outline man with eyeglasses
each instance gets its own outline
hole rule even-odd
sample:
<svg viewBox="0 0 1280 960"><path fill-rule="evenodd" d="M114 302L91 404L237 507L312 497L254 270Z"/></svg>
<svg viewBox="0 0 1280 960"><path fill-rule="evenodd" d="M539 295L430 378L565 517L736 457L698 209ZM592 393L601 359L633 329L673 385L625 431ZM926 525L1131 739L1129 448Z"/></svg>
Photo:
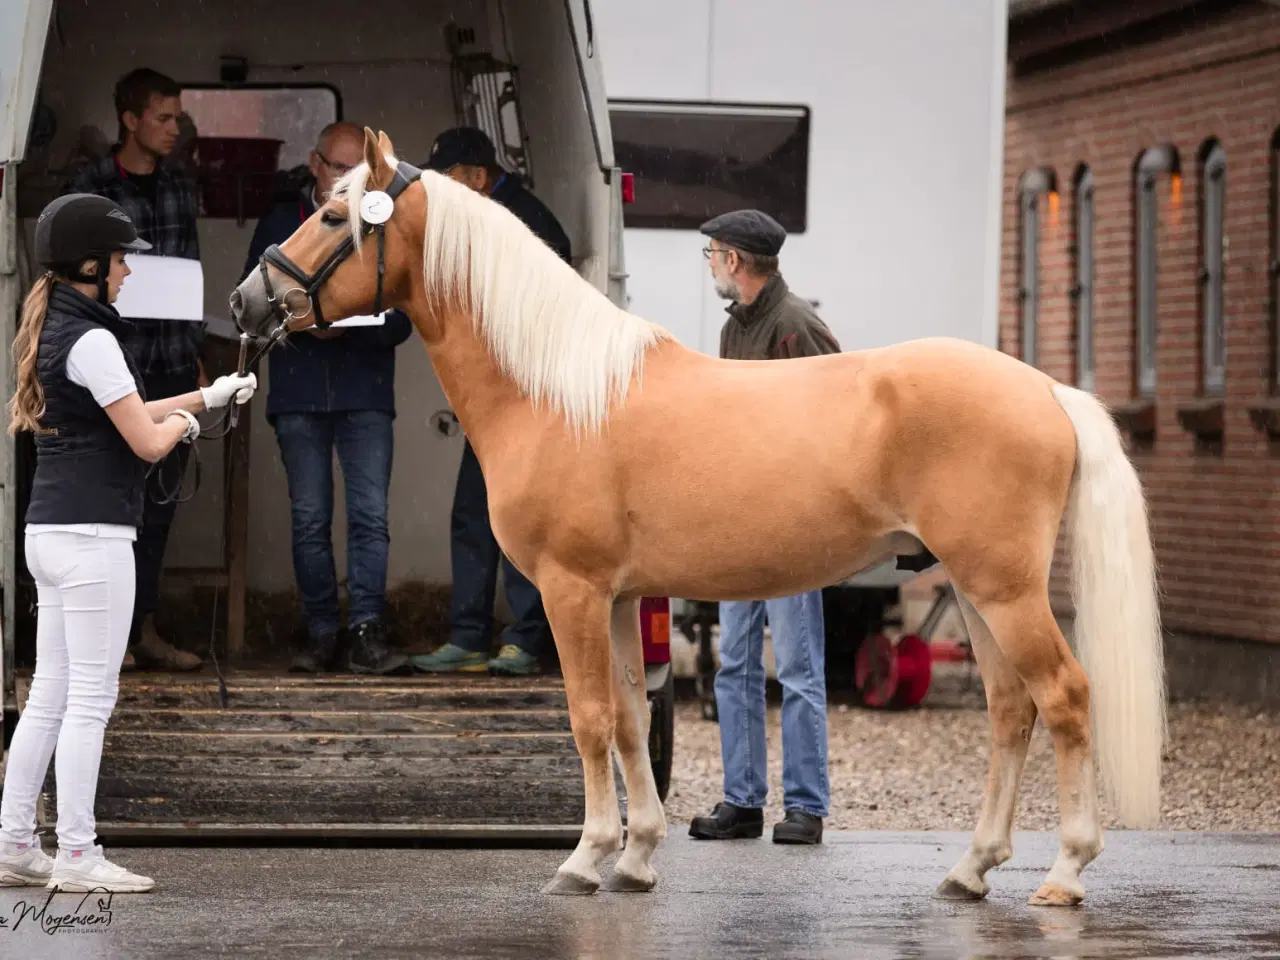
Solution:
<svg viewBox="0 0 1280 960"><path fill-rule="evenodd" d="M340 667L363 673L398 674L411 672L407 657L388 647L384 624L389 538L387 507L393 448L395 348L409 337L414 327L406 314L389 310L384 325L314 329L290 337L286 347L269 352L268 421L275 429L286 473L291 504L292 552L296 580L307 619L307 636L290 669L318 673ZM353 123L336 121L323 129L309 158L310 178L298 193L284 198L257 223L241 278L254 270L268 245L283 243L327 198L338 178L363 161L364 131ZM331 536L333 505L332 459L336 450L345 485L348 523L348 644L340 644L339 602Z"/></svg>
<svg viewBox="0 0 1280 960"><path fill-rule="evenodd" d="M717 804L710 815L692 818L690 836L710 840L761 838L763 831L763 809L768 791L766 752L766 697L762 631L768 615L778 679L784 691L781 711L782 773L784 819L773 827L774 843L820 844L829 805L825 676L825 637L821 590L803 594L764 601L720 603L720 666L714 682L721 735L725 801ZM711 240L704 250L717 294L731 302L721 335L720 356L728 359L777 360L840 352L839 343L807 302L791 292L778 270L778 256L786 236L784 228L765 212L739 209L712 219L699 228Z"/></svg>

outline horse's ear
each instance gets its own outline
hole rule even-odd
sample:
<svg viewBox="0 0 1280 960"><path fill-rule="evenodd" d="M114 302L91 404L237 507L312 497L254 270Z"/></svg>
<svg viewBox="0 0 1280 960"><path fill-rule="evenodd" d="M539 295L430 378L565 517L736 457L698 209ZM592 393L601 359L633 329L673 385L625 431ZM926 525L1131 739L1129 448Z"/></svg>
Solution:
<svg viewBox="0 0 1280 960"><path fill-rule="evenodd" d="M368 182L371 187L379 189L389 182L392 175L387 163L385 154L378 140L371 129L366 126L365 131L365 141L364 160L370 172Z"/></svg>
<svg viewBox="0 0 1280 960"><path fill-rule="evenodd" d="M380 130L378 134L378 145L385 154L395 155L395 151L392 142L385 132Z"/></svg>

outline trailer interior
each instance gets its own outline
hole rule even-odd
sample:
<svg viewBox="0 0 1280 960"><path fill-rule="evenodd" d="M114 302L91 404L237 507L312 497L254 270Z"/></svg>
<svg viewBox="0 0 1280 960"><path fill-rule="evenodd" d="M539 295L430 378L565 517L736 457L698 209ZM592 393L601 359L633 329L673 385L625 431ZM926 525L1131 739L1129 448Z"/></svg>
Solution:
<svg viewBox="0 0 1280 960"><path fill-rule="evenodd" d="M583 818L581 770L558 671L533 679L313 676L286 673L291 636L273 630L264 598L289 597L293 584L287 487L273 430L263 414L270 369L258 368L260 391L226 440L201 444L202 486L178 510L167 548L162 589L176 643L206 658L195 674L125 673L107 737L98 797L98 830L102 837L536 837L575 842ZM22 292L35 277L31 254L35 218L81 164L103 154L117 138L112 86L125 72L146 65L179 81L190 134L173 156L201 185L199 236L210 378L236 368L237 348L226 297L240 279L254 225L286 173L304 165L322 127L339 118L388 132L401 159L422 164L437 133L458 123L482 126L497 143L501 161L553 210L571 239L578 272L613 295L621 282L619 193L594 33L587 0L364 0L357 9L336 0L247 1L63 3L53 4L25 158L4 168L4 205L17 217L12 236ZM397 350L395 451L390 501L390 590L431 597L449 585L449 513L463 441L420 341L414 336ZM7 691L21 707L33 662L34 586L22 560L21 528L34 447L20 441L9 449L5 630ZM653 749L662 794L670 768L669 616L665 597L646 601L643 621L655 715ZM276 141L272 169L224 166L234 146L262 138ZM346 526L340 474L335 465L334 545L340 584L345 576ZM50 826L57 810L51 767L41 819ZM425 637L398 637L405 650L427 650ZM5 310L5 336L11 342L15 317Z"/></svg>

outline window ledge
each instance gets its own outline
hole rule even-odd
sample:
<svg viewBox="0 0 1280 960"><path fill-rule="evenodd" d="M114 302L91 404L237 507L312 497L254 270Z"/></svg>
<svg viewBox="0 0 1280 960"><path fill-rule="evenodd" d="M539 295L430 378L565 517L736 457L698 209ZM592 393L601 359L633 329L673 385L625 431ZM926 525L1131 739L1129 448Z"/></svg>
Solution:
<svg viewBox="0 0 1280 960"><path fill-rule="evenodd" d="M1154 438L1156 430L1156 405L1154 399L1139 399L1112 407L1112 416L1122 431L1134 439L1147 440Z"/></svg>
<svg viewBox="0 0 1280 960"><path fill-rule="evenodd" d="M1178 420L1183 429L1202 441L1217 441L1222 439L1225 426L1225 404L1223 399L1219 397L1202 399L1181 405L1177 411Z"/></svg>
<svg viewBox="0 0 1280 960"><path fill-rule="evenodd" d="M1265 433L1271 441L1280 441L1280 397L1271 397L1249 408L1250 421L1259 432Z"/></svg>

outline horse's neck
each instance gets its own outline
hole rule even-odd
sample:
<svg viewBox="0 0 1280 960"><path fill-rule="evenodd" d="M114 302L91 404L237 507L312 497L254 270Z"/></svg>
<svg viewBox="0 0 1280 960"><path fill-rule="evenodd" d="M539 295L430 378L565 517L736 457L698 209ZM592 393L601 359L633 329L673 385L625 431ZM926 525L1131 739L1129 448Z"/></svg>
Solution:
<svg viewBox="0 0 1280 960"><path fill-rule="evenodd" d="M502 423L525 414L529 405L513 380L502 372L478 333L474 330L469 316L458 314L449 316L442 325L442 335L427 339L427 349L438 379L453 410L474 447L478 440Z"/></svg>

